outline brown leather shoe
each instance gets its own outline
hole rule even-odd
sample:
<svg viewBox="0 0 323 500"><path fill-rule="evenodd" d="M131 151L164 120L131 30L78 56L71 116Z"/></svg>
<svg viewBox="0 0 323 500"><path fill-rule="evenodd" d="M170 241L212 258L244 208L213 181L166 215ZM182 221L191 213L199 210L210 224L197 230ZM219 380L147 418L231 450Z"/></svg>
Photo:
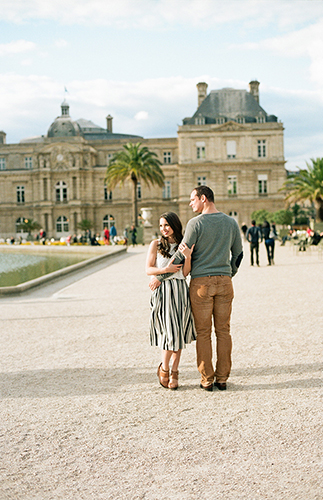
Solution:
<svg viewBox="0 0 323 500"><path fill-rule="evenodd" d="M213 391L213 384L206 386L202 386L204 385L200 384L200 388L206 391L211 391L209 392Z"/></svg>
<svg viewBox="0 0 323 500"><path fill-rule="evenodd" d="M176 390L178 387L178 377L179 373L180 372L171 370L170 379L169 378L168 388L174 390Z"/></svg>
<svg viewBox="0 0 323 500"><path fill-rule="evenodd" d="M160 384L165 388L168 388L169 380L169 371L167 371L163 370L162 365L162 363L161 362L157 370L157 375L159 379Z"/></svg>
<svg viewBox="0 0 323 500"><path fill-rule="evenodd" d="M225 391L227 388L227 387L226 383L223 383L215 382L214 385L217 389L221 391Z"/></svg>

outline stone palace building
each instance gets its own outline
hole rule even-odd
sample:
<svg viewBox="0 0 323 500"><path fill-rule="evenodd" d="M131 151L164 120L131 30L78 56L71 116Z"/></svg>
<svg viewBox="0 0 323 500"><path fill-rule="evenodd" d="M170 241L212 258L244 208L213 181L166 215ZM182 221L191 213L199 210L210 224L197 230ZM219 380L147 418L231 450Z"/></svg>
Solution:
<svg viewBox="0 0 323 500"><path fill-rule="evenodd" d="M284 154L283 126L274 115L270 115L259 105L259 82L253 80L249 85L249 91L227 88L211 91L208 95L206 83L198 83L198 108L191 118L183 118L183 124L178 127L177 137L169 138L147 139L138 136L114 133L112 129L112 117L108 114L106 130L86 119L72 120L66 100L61 106L61 114L50 126L46 135L22 140L17 144L6 144L6 134L0 131L0 239L19 235L19 223L27 218L39 222L49 237L58 238L80 233L77 224L85 218L93 222L93 231L101 234L105 226L116 225L119 234L132 224L131 215L131 186L126 184L109 191L104 184L106 169L112 156L127 142L140 142L156 153L162 163L165 176L164 188L138 185L139 208L150 207L153 232L158 231L158 217L165 211L175 211L180 217L184 225L194 215L188 205L190 193L196 185L207 184L214 190L217 208L235 218L241 226L242 222L249 224L252 211L261 209L272 211L284 208L283 196L279 191L286 178Z"/></svg>

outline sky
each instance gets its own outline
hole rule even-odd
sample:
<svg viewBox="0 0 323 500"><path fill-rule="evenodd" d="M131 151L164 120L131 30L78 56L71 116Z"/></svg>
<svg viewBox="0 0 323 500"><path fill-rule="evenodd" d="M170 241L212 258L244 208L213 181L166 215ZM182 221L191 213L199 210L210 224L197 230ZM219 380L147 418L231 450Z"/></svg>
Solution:
<svg viewBox="0 0 323 500"><path fill-rule="evenodd" d="M0 127L7 135L7 143L16 143L27 137L46 135L50 125L61 112L61 104L65 98L69 104L71 119L85 118L105 128L107 114L113 116L113 132L141 135L146 138L175 137L183 119L193 115L197 108L197 82L208 82L208 91L229 87L248 90L248 83L256 78L260 83L260 104L268 114L275 114L284 125L286 169L306 168L306 162L323 155L323 0L17 0L0 0Z"/></svg>

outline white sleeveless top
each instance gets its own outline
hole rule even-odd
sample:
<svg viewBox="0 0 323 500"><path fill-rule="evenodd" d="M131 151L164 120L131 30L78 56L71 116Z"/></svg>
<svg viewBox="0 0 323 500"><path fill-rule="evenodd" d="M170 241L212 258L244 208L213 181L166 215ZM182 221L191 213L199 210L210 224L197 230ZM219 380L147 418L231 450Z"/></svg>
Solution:
<svg viewBox="0 0 323 500"><path fill-rule="evenodd" d="M156 267L161 269L166 267L173 257L167 258L169 257L164 257L161 253L157 251L156 266ZM166 280L173 279L185 279L184 275L183 274L182 267L179 271L166 278L164 281ZM176 243L172 243L174 244L170 244L170 254L172 255L176 252L174 252L176 245Z"/></svg>

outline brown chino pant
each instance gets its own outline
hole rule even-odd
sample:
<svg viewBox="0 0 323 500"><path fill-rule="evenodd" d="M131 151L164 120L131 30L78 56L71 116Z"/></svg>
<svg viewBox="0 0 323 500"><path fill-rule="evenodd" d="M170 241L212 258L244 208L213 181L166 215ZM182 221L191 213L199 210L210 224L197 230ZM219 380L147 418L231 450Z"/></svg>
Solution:
<svg viewBox="0 0 323 500"><path fill-rule="evenodd" d="M222 383L227 381L231 370L231 361L232 341L230 333L230 321L232 306L232 302L234 294L231 277L227 276L211 276L192 279L190 285L190 296L191 304L197 335L196 347L197 351L197 363L198 369L201 375L201 382L204 387L213 384L215 376L216 381ZM212 326L212 316L216 338L216 349L217 357L216 368L214 372L212 360L212 342L211 338Z"/></svg>

